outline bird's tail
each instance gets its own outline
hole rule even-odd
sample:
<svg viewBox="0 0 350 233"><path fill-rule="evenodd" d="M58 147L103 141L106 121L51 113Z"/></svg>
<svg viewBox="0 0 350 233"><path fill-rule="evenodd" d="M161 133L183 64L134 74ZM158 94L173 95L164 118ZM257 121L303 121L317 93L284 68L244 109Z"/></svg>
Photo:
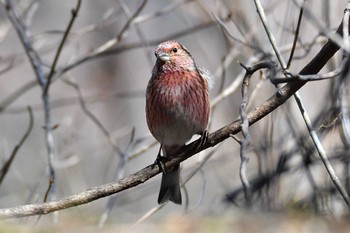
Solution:
<svg viewBox="0 0 350 233"><path fill-rule="evenodd" d="M181 205L182 203L181 191L180 186L180 166L179 164L171 168L166 167L165 169L166 173L163 173L158 199L158 204L162 204L170 200L176 204L177 204ZM169 147L163 146L163 150L164 156L171 154L176 151L180 147L173 147L175 146Z"/></svg>

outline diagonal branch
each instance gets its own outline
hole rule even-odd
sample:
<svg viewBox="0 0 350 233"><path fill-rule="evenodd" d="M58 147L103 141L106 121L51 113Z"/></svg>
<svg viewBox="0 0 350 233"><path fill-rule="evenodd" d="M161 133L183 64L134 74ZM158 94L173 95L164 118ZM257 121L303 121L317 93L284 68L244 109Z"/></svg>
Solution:
<svg viewBox="0 0 350 233"><path fill-rule="evenodd" d="M17 153L24 143L28 137L33 128L34 120L32 108L28 107L29 119L29 124L27 129L25 133L18 144L14 148L10 157L3 166L0 171L0 184L1 186L2 182L6 175Z"/></svg>
<svg viewBox="0 0 350 233"><path fill-rule="evenodd" d="M76 8L71 11L72 14L71 19L69 23L59 46L56 53L49 75L48 75L46 84L43 91L43 95L46 95L50 86L52 78L54 73L61 53L64 45L72 27L74 22L77 17L78 13L80 9L81 4L81 0L78 0L77 3Z"/></svg>

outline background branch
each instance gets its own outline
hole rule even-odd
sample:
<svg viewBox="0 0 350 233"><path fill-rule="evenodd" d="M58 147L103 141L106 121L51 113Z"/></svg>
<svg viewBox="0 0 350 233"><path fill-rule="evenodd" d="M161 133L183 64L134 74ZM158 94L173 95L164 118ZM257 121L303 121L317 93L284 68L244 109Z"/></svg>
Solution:
<svg viewBox="0 0 350 233"><path fill-rule="evenodd" d="M23 136L19 142L15 147L12 152L9 159L8 159L2 167L0 171L0 187L2 183L14 159L17 154L17 153L28 137L33 128L34 120L32 109L29 107L28 106L29 120L29 124L27 129Z"/></svg>

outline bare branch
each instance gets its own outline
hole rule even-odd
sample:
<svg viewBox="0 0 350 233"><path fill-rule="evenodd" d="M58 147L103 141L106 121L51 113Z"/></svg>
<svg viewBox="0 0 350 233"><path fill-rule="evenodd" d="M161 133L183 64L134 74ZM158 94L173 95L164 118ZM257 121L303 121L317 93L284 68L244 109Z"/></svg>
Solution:
<svg viewBox="0 0 350 233"><path fill-rule="evenodd" d="M267 19L262 6L260 0L254 0L254 2L256 6L258 14L265 29L265 31L271 44L277 58L282 69L283 70L284 70L288 67L287 66L279 50L277 49L278 47L275 39L268 24Z"/></svg>
<svg viewBox="0 0 350 233"><path fill-rule="evenodd" d="M43 95L46 95L50 86L51 82L51 80L55 71L61 52L68 36L77 16L80 9L81 4L81 0L77 0L77 3L76 8L71 10L72 15L69 23L68 24L67 28L65 31L64 35L58 48L49 74L47 77L47 81L43 91Z"/></svg>
<svg viewBox="0 0 350 233"><path fill-rule="evenodd" d="M265 63L260 63L252 67L247 67L242 64L240 65L245 69L246 73L243 79L242 88L242 100L240 105L240 109L241 127L243 138L240 142L240 158L241 156L240 173L239 171L241 182L243 187L247 208L251 208L252 204L252 200L250 186L249 182L246 176L246 169L249 159L246 155L247 149L250 143L251 139L249 131L249 122L246 111L248 103L248 88L251 76L260 69L267 68L271 70L272 75L273 77L276 73L275 65L270 62L263 62Z"/></svg>
<svg viewBox="0 0 350 233"><path fill-rule="evenodd" d="M129 30L130 26L134 20L140 13L146 4L148 0L143 0L139 7L137 9L134 13L128 20L127 22L123 27L117 36L109 41L108 41L96 49L94 51L94 55L96 55L100 54L116 45L117 44L122 40L126 32Z"/></svg>
<svg viewBox="0 0 350 233"><path fill-rule="evenodd" d="M80 107L88 118L94 123L103 134L106 138L108 142L111 146L116 154L122 157L122 153L120 149L113 140L110 134L106 128L105 128L100 120L87 108L81 89L77 83L72 79L68 79L63 79L63 82L72 87L75 89L78 95Z"/></svg>
<svg viewBox="0 0 350 233"><path fill-rule="evenodd" d="M303 12L306 2L306 0L304 0L303 3L303 4L300 9L297 25L295 32L294 41L293 39L293 44L290 55L288 60L286 69L289 69L292 61L293 59L294 54L297 42L299 35L301 23L302 18L303 14Z"/></svg>
<svg viewBox="0 0 350 233"><path fill-rule="evenodd" d="M15 147L12 152L10 158L9 158L1 169L0 172L0 184L1 186L2 182L6 175L12 163L12 162L17 154L17 153L24 143L28 137L33 128L34 120L32 109L29 107L28 106L29 120L29 124L27 129L20 141Z"/></svg>

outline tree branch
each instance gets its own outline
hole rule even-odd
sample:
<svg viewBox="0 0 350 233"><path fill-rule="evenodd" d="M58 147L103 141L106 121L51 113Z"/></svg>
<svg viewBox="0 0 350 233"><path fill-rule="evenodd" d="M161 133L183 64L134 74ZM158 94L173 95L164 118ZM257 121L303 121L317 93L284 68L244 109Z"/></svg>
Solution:
<svg viewBox="0 0 350 233"><path fill-rule="evenodd" d="M12 152L10 158L7 160L3 166L0 171L0 187L2 183L2 182L6 175L17 153L24 143L28 137L33 128L34 121L33 112L31 108L32 107L27 107L29 115L29 124L27 129L23 136L19 142L15 147Z"/></svg>
<svg viewBox="0 0 350 233"><path fill-rule="evenodd" d="M50 86L53 75L56 69L56 66L58 62L60 55L63 49L63 47L69 34L74 22L77 17L78 13L80 9L81 4L81 0L78 0L77 3L76 8L72 9L71 13L72 15L66 30L65 31L64 35L58 48L49 74L47 78L47 81L43 91L43 95L46 95Z"/></svg>

